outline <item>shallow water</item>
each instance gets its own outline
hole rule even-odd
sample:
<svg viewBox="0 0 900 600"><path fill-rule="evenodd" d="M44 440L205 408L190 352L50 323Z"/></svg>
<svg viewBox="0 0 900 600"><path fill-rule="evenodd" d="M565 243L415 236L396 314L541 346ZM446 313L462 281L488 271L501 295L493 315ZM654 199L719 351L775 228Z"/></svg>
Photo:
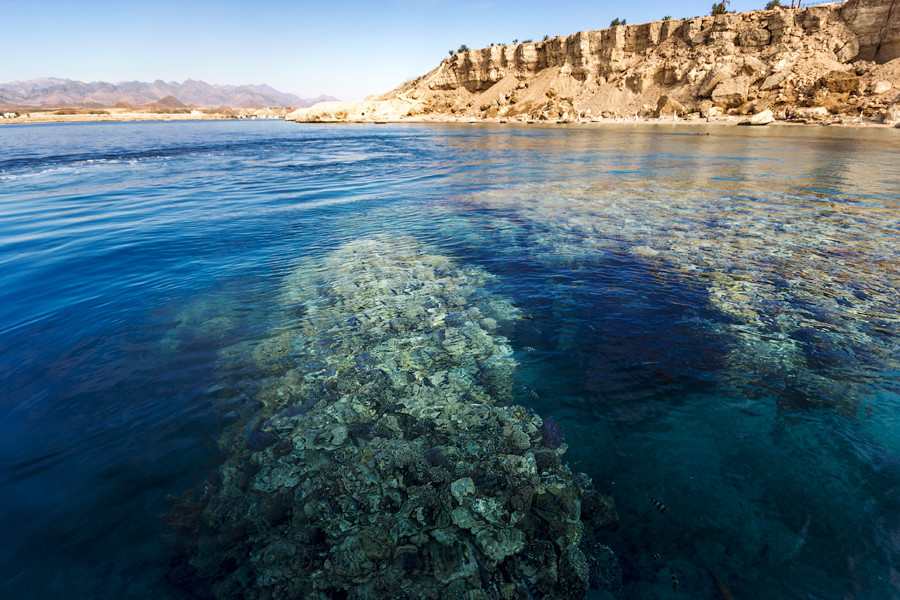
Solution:
<svg viewBox="0 0 900 600"><path fill-rule="evenodd" d="M900 138L892 131L654 127L558 128L316 126L246 122L9 126L0 130L0 518L6 542L0 550L0 585L13 597L175 597L165 578L172 555L171 498L198 486L220 463L219 439L233 407L245 405L267 377L249 357L283 328L283 283L292 273L356 239L413 239L438 254L491 273L490 291L513 303L523 315L507 333L516 358L514 400L560 422L569 446L568 461L616 499L622 525L608 540L622 562L625 597L724 597L811 598L900 598L900 333L897 310L900 275Z"/></svg>

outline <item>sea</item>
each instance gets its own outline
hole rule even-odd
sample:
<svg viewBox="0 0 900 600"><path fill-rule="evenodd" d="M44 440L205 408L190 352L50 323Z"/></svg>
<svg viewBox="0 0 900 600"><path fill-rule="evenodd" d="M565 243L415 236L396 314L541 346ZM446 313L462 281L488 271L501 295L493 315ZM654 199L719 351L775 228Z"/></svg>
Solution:
<svg viewBox="0 0 900 600"><path fill-rule="evenodd" d="M254 406L273 373L259 365L258 349L296 324L306 338L330 335L283 301L286 282L306 273L326 285L338 276L333 258L349 247L376 253L415 244L414 256L440 256L448 265L481 273L491 294L516 309L518 318L500 331L512 351L511 401L558 425L567 448L562 460L614 499L619 522L602 535L620 564L616 590L591 593L604 598L900 599L900 131L875 129L658 125L560 126L436 125L305 125L276 121L51 124L0 126L0 576L0 595L9 598L180 598L183 593L172 574L178 543L171 516L174 505L213 477L230 454L228 433Z"/></svg>

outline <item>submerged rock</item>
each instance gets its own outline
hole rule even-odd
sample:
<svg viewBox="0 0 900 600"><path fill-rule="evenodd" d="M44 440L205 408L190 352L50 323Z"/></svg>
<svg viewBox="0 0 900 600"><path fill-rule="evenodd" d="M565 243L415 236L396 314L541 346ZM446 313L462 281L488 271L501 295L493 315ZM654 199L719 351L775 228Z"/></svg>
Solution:
<svg viewBox="0 0 900 600"><path fill-rule="evenodd" d="M225 434L222 442L228 457L221 469L219 485L205 488L197 527L186 545L184 585L217 598L526 598L574 598L615 579L608 550L598 542L599 527L584 527L615 515L611 498L599 502L587 476L576 476L559 460L564 449L560 427L519 406L510 405L514 362L508 341L494 330L519 316L513 306L485 290L488 274L427 253L412 239L377 238L349 243L316 263L302 265L288 280L284 292L286 306L301 299L306 310L289 360L324 366L299 377L293 368L286 371L297 391L288 395L266 395L261 415ZM582 500L595 507L587 519L582 521Z"/></svg>

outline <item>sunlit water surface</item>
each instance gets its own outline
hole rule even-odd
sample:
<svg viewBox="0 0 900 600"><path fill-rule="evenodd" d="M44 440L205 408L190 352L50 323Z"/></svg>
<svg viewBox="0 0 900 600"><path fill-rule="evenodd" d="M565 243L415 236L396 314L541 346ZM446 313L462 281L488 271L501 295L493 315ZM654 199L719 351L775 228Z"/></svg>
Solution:
<svg viewBox="0 0 900 600"><path fill-rule="evenodd" d="M11 126L0 129L0 522L0 586L9 597L169 597L177 594L166 582L173 538L164 519L172 500L209 476L220 460L217 442L231 407L247 400L258 374L240 352L270 337L283 279L299 265L360 238L411 236L430 250L497 275L491 287L523 311L510 337L517 362L515 400L562 424L570 448L567 460L615 497L622 524L608 539L622 561L625 598L900 598L900 384L898 380L898 260L900 256L900 136L892 131L644 127L527 128L396 126L308 127L278 122Z"/></svg>

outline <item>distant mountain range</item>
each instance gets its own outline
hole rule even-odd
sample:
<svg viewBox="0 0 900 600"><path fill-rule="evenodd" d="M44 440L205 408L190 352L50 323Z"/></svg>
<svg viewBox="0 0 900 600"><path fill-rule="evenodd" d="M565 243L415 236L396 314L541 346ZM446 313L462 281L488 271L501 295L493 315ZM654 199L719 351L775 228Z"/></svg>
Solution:
<svg viewBox="0 0 900 600"><path fill-rule="evenodd" d="M334 100L332 96L321 96L317 98L302 98L292 94L281 92L267 85L216 85L189 79L181 83L164 81L144 82L133 81L120 83L96 82L89 83L65 79L46 78L0 84L0 106L31 107L100 107L161 105L181 105L207 107L259 108L273 106L307 107L321 101Z"/></svg>

